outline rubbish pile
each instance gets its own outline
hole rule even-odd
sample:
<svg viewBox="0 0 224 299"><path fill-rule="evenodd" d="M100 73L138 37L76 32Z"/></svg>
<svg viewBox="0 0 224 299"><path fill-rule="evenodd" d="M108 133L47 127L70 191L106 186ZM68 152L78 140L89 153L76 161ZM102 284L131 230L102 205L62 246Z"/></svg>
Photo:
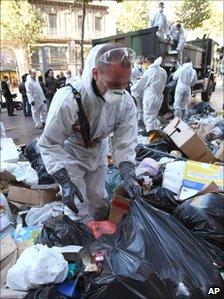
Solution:
<svg viewBox="0 0 224 299"><path fill-rule="evenodd" d="M59 187L47 173L36 145L36 141L17 150L12 140L3 139L1 146L1 186L0 204L1 236L0 240L1 272L1 294L7 298L45 299L84 298L190 298L210 298L216 289L216 298L223 298L224 254L223 255L224 235L223 136L223 122L216 119L208 130L207 122L200 121L200 125L190 126L176 117L161 131L155 131L145 138L139 137L139 143L136 149L136 175L139 183L142 187L142 196L131 201L123 188L119 170L113 165L109 166L105 186L108 193L108 203L110 207L109 218L102 221L92 221L86 224L74 220L71 213L67 213L59 194ZM209 145L215 140L213 151Z"/></svg>

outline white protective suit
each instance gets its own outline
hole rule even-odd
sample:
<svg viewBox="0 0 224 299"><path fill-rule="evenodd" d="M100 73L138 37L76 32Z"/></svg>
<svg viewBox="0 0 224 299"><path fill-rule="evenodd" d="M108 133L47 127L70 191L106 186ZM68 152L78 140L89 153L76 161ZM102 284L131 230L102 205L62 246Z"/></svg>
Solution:
<svg viewBox="0 0 224 299"><path fill-rule="evenodd" d="M176 49L178 52L178 58L177 58L180 65L182 65L182 55L186 39L186 32L182 25L180 32L177 33L176 26L177 25L173 25L170 30L169 35L172 42L177 42L177 45Z"/></svg>
<svg viewBox="0 0 224 299"><path fill-rule="evenodd" d="M134 83L141 79L145 71L144 67L142 65L141 68L137 65L136 64L132 70L132 76L131 80L133 84Z"/></svg>
<svg viewBox="0 0 224 299"><path fill-rule="evenodd" d="M159 27L157 33L158 37L162 39L163 39L168 35L170 26L169 25L166 15L162 12L157 12L151 19L151 21L149 23L149 27L153 27L157 26Z"/></svg>
<svg viewBox="0 0 224 299"><path fill-rule="evenodd" d="M32 116L36 127L41 126L43 122L44 123L46 122L47 112L47 104L43 102L46 101L43 91L40 85L38 80L33 79L30 75L27 75L27 80L25 84L26 91L29 103L34 102L34 107L32 104L31 106Z"/></svg>
<svg viewBox="0 0 224 299"><path fill-rule="evenodd" d="M84 198L84 203L76 202L79 212L78 216L82 222L88 222L92 217L97 218L100 211L105 210L106 204L105 199L107 195L105 188L105 180L107 171L108 135L113 132L112 151L113 161L117 167L123 161L128 161L135 164L135 148L137 144L137 111L133 99L127 91L125 93L122 101L114 104L109 104L95 94L92 85L92 70L95 65L95 58L99 49L104 45L99 45L91 49L86 61L82 79L71 83L78 90L82 97L82 103L90 125L90 131L91 139L97 141L93 147L85 147L83 140L81 135L73 130L73 125L78 121L78 107L71 88L68 86L62 88L57 91L53 99L49 112L45 129L38 143L43 160L47 170L52 175L64 166L68 170L70 177L74 184L78 187Z"/></svg>
<svg viewBox="0 0 224 299"><path fill-rule="evenodd" d="M175 116L179 117L183 119L186 106L188 104L188 100L191 93L191 87L196 83L197 79L197 74L195 70L193 69L192 64L190 61L189 63L185 63L180 67L177 69L173 76L173 80L178 80L177 85L175 90L174 105Z"/></svg>
<svg viewBox="0 0 224 299"><path fill-rule="evenodd" d="M166 72L160 65L162 61L162 57L158 57L153 64L149 66L149 67L145 72L142 78L137 83L132 86L131 93L136 99L140 116L139 115L140 120L143 114L143 120L146 127L146 132L149 132L151 130L158 129L159 123L157 118L163 101L163 92L166 86L167 76ZM141 107L141 101L143 105Z"/></svg>

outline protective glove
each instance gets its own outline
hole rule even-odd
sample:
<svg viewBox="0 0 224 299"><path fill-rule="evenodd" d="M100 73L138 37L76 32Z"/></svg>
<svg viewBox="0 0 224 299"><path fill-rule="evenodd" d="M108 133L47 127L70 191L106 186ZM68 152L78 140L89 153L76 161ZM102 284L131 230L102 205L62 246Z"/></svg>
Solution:
<svg viewBox="0 0 224 299"><path fill-rule="evenodd" d="M135 170L135 165L130 162L121 162L120 166L119 164L120 175L121 173L121 178L123 182L123 186L128 193L131 198L131 199L135 199L137 195L138 196L141 196L142 192L142 190L136 179Z"/></svg>
<svg viewBox="0 0 224 299"><path fill-rule="evenodd" d="M34 106L35 104L34 100L33 102L32 100L31 105Z"/></svg>
<svg viewBox="0 0 224 299"><path fill-rule="evenodd" d="M66 169L67 168L63 168L59 170L53 175L53 176L56 182L61 186L62 190L62 200L65 205L75 213L77 214L78 212L78 210L75 204L74 199L74 195L75 195L79 198L80 202L83 202L84 200L82 195L79 190L75 185L70 179L69 175Z"/></svg>
<svg viewBox="0 0 224 299"><path fill-rule="evenodd" d="M45 104L48 102L45 100L42 102Z"/></svg>

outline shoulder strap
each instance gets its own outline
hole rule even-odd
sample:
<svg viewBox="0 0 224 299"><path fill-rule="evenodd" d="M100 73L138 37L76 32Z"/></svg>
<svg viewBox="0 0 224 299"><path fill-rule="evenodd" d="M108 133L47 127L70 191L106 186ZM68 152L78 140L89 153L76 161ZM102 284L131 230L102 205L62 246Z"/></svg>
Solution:
<svg viewBox="0 0 224 299"><path fill-rule="evenodd" d="M81 134L86 147L91 147L92 145L91 139L90 136L90 126L83 107L80 93L69 83L65 85L71 87L72 90L79 109L78 115L80 128L80 132Z"/></svg>

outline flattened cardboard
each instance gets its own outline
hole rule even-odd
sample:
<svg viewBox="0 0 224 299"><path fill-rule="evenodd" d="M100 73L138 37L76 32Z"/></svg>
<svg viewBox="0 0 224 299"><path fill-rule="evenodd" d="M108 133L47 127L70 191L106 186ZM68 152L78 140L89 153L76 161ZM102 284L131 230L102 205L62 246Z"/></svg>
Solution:
<svg viewBox="0 0 224 299"><path fill-rule="evenodd" d="M217 160L206 145L201 139L187 124L177 117L176 117L165 127L163 131L166 133L188 158L195 161L209 163L213 163L217 161Z"/></svg>
<svg viewBox="0 0 224 299"><path fill-rule="evenodd" d="M110 220L117 224L119 224L124 215L125 215L129 212L130 206L130 200L127 192L122 188L119 188L115 191L110 210L109 219Z"/></svg>
<svg viewBox="0 0 224 299"><path fill-rule="evenodd" d="M38 205L40 206L53 201L56 200L56 195L58 191L58 189L39 190L35 190L22 187L12 186L8 188L10 189L9 190L7 199L11 202L15 202L22 203L30 205Z"/></svg>
<svg viewBox="0 0 224 299"><path fill-rule="evenodd" d="M12 238L8 233L7 235L0 240L0 283L1 287L5 284L6 280L6 277L9 270L16 262L17 256L17 246Z"/></svg>

